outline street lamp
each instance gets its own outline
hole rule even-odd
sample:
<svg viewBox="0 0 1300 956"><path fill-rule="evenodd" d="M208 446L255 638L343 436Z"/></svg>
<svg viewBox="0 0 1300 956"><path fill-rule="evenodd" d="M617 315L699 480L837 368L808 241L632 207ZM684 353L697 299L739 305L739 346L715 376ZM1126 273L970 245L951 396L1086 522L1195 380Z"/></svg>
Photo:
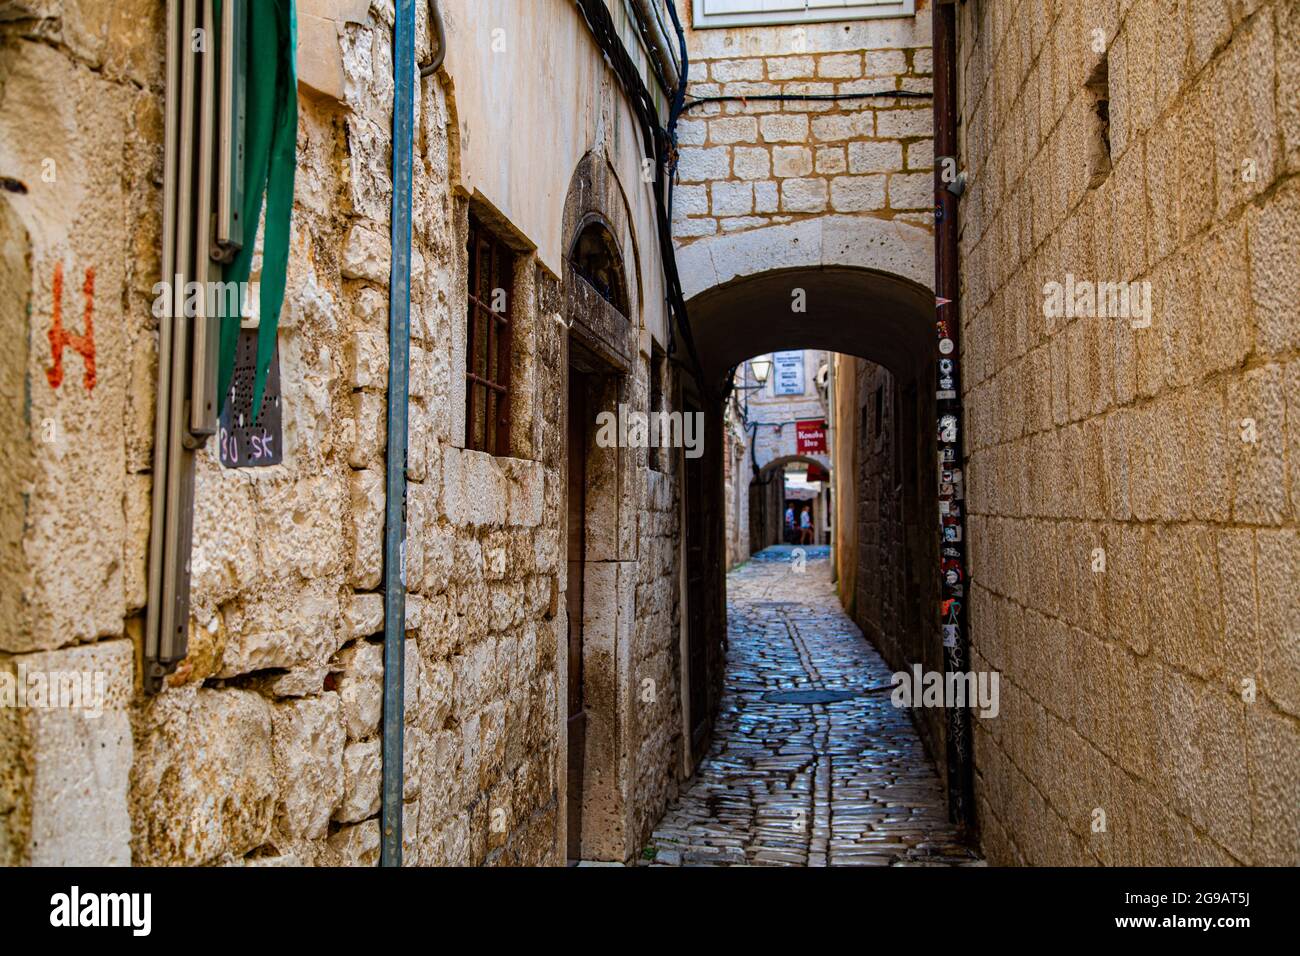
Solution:
<svg viewBox="0 0 1300 956"><path fill-rule="evenodd" d="M734 390L742 392L764 388L772 367L772 361L767 355L749 361L748 365L757 384L752 385L748 384L734 385Z"/></svg>

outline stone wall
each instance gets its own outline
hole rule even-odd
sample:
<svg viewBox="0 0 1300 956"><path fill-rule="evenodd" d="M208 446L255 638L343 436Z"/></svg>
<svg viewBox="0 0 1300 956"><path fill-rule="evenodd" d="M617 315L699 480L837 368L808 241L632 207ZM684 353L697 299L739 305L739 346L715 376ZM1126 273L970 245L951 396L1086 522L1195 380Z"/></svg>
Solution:
<svg viewBox="0 0 1300 956"><path fill-rule="evenodd" d="M924 390L928 385L899 379L882 366L862 359L850 359L856 366L836 394L847 406L837 441L856 445L855 453L844 456L854 471L837 483L841 496L852 496L855 533L852 578L841 587L852 617L895 671L909 670L917 663L927 672L943 670L942 644L934 638L938 588L934 570L939 564L933 497L935 482L932 436L933 405ZM942 779L947 776L944 711L933 707L915 707L910 714Z"/></svg>
<svg viewBox="0 0 1300 956"><path fill-rule="evenodd" d="M224 470L211 445L198 455L189 655L157 697L138 690L146 585L157 323L150 310L160 263L163 5L152 2L104 5L39 0L0 23L0 173L28 187L0 192L0 322L24 348L7 352L0 368L7 408L0 444L15 464L4 471L0 666L103 671L109 678L104 718L0 708L0 861L93 864L374 864L378 858L383 608L381 591L388 345L392 3L316 3L312 15L338 14L314 54L339 56L339 86L306 75L300 87L297 172L287 291L278 334L284 408L284 463L264 470ZM417 85L407 571L405 863L409 864L562 864L564 722L563 506L566 349L559 279L534 251L563 240L526 234L501 213L508 197L471 195L458 177L477 143L456 107L456 75L443 72ZM620 779L628 847L647 834L681 771L676 477L630 455L620 480L619 513L643 524L629 534L619 651L658 692L642 710L620 698ZM511 458L464 450L465 245L471 204L518 252L511 311L514 346ZM636 143L611 131L631 127L626 106L603 72L579 73L585 95L553 104L617 174L639 169ZM64 327L79 334L93 287L96 375L72 347L64 348L62 382L50 377L55 269L62 262ZM653 253L628 267L644 284L632 400L644 408L652 328L664 327ZM649 206L633 188L630 227L643 248L654 248ZM559 32L586 31L571 4L554 0L548 13ZM566 179L528 187L558 199L543 220L560 222ZM420 60L430 54L424 4L418 4ZM490 54L461 47L462 64ZM41 179L52 158L58 182Z"/></svg>
<svg viewBox="0 0 1300 956"><path fill-rule="evenodd" d="M679 123L679 181L674 200L674 231L681 245L701 237L834 214L866 214L929 225L932 197L931 109L928 101L892 97L835 101L765 101L708 103L692 108ZM799 26L687 30L691 67L689 97L841 94L884 90L931 91L929 6L921 1L916 17ZM689 3L679 3L683 23L689 23Z"/></svg>
<svg viewBox="0 0 1300 956"><path fill-rule="evenodd" d="M1300 108L1300 10L1293 2L1181 3L1159 0L1017 4L981 0L958 7L962 160L972 180L961 205L962 317L975 664L1002 672L1000 717L974 721L978 811L985 851L992 862L1044 864L1296 864L1300 850L1300 668L1292 594L1300 572L1297 292L1300 288ZM1046 283L1067 283L1067 274L1085 282L1150 282L1151 319L1046 316ZM1108 129L1096 106L1108 99Z"/></svg>
<svg viewBox="0 0 1300 956"><path fill-rule="evenodd" d="M741 420L738 402L734 393L729 400L724 418L724 441L723 454L724 476L724 549L726 569L730 570L748 559L751 554L749 524L750 497L749 492L753 469L749 454L749 442Z"/></svg>
<svg viewBox="0 0 1300 956"><path fill-rule="evenodd" d="M682 754L680 629L682 625L679 595L680 504L675 460L669 473L648 470L637 518L639 559L636 578L633 668L633 701L636 779L631 783L630 834L633 847L639 850L676 792L681 773ZM673 642L664 641L664 635L672 635Z"/></svg>
<svg viewBox="0 0 1300 956"><path fill-rule="evenodd" d="M7 344L0 365L4 408L0 437L5 462L0 474L0 670L8 677L24 673L87 673L104 678L103 716L5 703L0 714L0 862L79 865L129 863L131 827L126 792L133 751L129 714L135 683L132 646L145 596L153 411L154 321L151 316L160 229L162 7L144 0L109 5L33 0L5 4L0 18L0 177L0 316ZM55 316L70 340L54 331Z"/></svg>

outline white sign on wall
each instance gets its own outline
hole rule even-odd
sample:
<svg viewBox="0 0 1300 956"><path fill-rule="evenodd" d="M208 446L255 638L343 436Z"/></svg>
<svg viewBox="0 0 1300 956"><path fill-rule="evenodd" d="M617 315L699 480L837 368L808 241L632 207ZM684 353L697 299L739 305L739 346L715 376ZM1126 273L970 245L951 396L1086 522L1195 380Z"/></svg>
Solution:
<svg viewBox="0 0 1300 956"><path fill-rule="evenodd" d="M774 395L803 395L805 391L804 382L804 369L803 350L773 352L773 387Z"/></svg>
<svg viewBox="0 0 1300 956"><path fill-rule="evenodd" d="M910 16L915 14L915 0L695 0L693 25L696 29L771 24L783 24Z"/></svg>

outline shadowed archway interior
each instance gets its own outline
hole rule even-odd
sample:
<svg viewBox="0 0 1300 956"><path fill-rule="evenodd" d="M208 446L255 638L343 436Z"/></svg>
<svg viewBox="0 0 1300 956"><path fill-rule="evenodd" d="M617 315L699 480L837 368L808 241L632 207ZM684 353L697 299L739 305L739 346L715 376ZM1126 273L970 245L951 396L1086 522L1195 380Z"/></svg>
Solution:
<svg viewBox="0 0 1300 956"><path fill-rule="evenodd" d="M933 348L934 293L906 279L869 270L841 267L781 269L741 278L698 294L688 304L694 338L705 377L712 383L723 383L729 370L749 357L781 349L821 349L861 357L888 369L900 379L912 379L927 368Z"/></svg>
<svg viewBox="0 0 1300 956"><path fill-rule="evenodd" d="M832 415L840 427L832 436L831 469L840 469L836 483L846 501L835 512L853 525L832 534L833 548L842 538L856 550L837 586L851 615L893 668L904 671L914 664L941 669L943 649L938 625L941 557L934 527L938 514L938 472L934 441L936 363L933 291L903 277L849 265L781 269L742 277L699 293L689 303L692 328L703 372L721 391L734 367L755 356L782 350L823 350L841 354L837 374L850 380L843 407ZM750 542L764 547L779 539L785 505L781 476L788 461L754 462L747 455L742 466L750 469ZM936 713L919 712L914 718L942 775L946 730ZM725 588L725 575L718 569L716 586ZM710 564L722 570L721 555ZM762 526L755 542L755 521Z"/></svg>

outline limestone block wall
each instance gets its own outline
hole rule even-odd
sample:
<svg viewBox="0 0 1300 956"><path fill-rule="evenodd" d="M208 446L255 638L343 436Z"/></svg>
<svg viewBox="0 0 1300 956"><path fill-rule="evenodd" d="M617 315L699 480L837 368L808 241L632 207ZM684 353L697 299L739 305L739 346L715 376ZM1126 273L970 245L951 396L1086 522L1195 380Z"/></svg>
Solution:
<svg viewBox="0 0 1300 956"><path fill-rule="evenodd" d="M724 470L724 549L727 571L748 559L751 553L749 527L749 488L754 475L749 453L749 441L739 419L739 406L733 395L724 422L723 466Z"/></svg>
<svg viewBox="0 0 1300 956"><path fill-rule="evenodd" d="M144 254L160 242L161 5L140 0L108 5L34 0L7 4L0 28L0 313L5 345L0 363L0 452L0 672L12 682L22 675L88 674L102 678L102 715L37 706L0 705L0 864L124 864L131 859L127 783L134 750L129 716L135 681L131 638L145 595L153 405L154 323L150 311L159 263ZM41 759L57 751L57 765Z"/></svg>
<svg viewBox="0 0 1300 956"><path fill-rule="evenodd" d="M958 7L962 153L972 184L961 204L962 310L975 665L1001 671L1001 716L975 723L976 792L985 852L992 862L1145 864L1300 863L1300 677L1293 588L1300 577L1300 430L1297 293L1300 289L1300 108L1300 9L1288 2L1186 4L1154 0L1021 4L981 1ZM1123 318L1046 316L1045 285L1083 281L1150 283L1150 325ZM1108 128L1096 108L1108 100Z"/></svg>
<svg viewBox="0 0 1300 956"><path fill-rule="evenodd" d="M648 469L637 518L638 560L634 597L636 616L633 626L633 738L637 745L636 776L631 789L631 828L634 842L639 844L650 833L670 799L676 795L682 761L681 684L680 642L666 643L663 635L679 635L682 624L678 585L680 570L680 499L675 461L669 474Z"/></svg>
<svg viewBox="0 0 1300 956"><path fill-rule="evenodd" d="M929 225L932 204L932 117L928 99L881 98L834 101L764 101L708 103L690 109L679 123L679 181L674 200L674 233L681 245L702 237L833 214L862 214ZM831 94L886 90L931 91L929 4L922 0L914 17L818 24L686 30L691 67L688 97ZM683 22L690 23L690 3L679 3Z"/></svg>
<svg viewBox="0 0 1300 956"><path fill-rule="evenodd" d="M392 103L390 15L373 7L362 22L345 24L341 39L344 97L300 95L298 167L289 278L279 339L286 413L284 466L256 471L222 470L210 449L200 464L196 493L191 654L160 697L140 701L132 797L135 863L264 862L373 865L378 857L383 614L381 590L388 365L387 323L390 193L387 149ZM463 450L452 409L463 400L463 385L451 375L453 344L463 332L466 204L453 197L449 127L455 129L454 105L441 80L418 87L414 226L407 574L405 861L408 865L551 862L555 859L557 715L554 606L558 583L558 472L540 448L541 418L530 414L540 395L559 386L538 373L543 352L558 353L556 323L539 319L544 279L522 258L515 276L512 310L521 360L511 459Z"/></svg>
<svg viewBox="0 0 1300 956"><path fill-rule="evenodd" d="M856 445L854 452L836 456L836 464L855 469L836 481L840 497L852 496L856 536L846 570L851 570L852 580L841 585L851 615L894 670L908 671L918 663L925 672L943 672L942 644L934 636L938 587L934 569L941 563L929 489L934 487L933 407L914 382L901 382L884 367L862 359L848 359L856 366L836 399L844 402L836 442ZM947 780L946 727L942 709L916 706L910 714L941 777Z"/></svg>
<svg viewBox="0 0 1300 956"><path fill-rule="evenodd" d="M163 5L149 0L112 4L22 2L0 34L0 323L12 345L0 359L3 503L0 507L0 669L95 670L108 678L102 718L0 707L0 862L103 864L373 864L378 860L383 610L381 598L390 215L391 4L337 4L341 88L300 87L297 172L287 291L278 334L284 410L284 463L267 469L224 470L211 446L198 456L189 655L158 696L142 695L138 677L145 604L157 323L151 314L161 240ZM407 572L405 861L407 865L563 863L563 541L565 349L558 278L532 252L542 241L501 227L519 250L511 310L516 354L511 457L497 458L463 449L464 385L455 354L465 334L465 247L470 198L457 179L467 149L452 76L444 72L417 85ZM658 704L628 715L627 751L637 758L621 782L636 827L649 830L682 763L677 660L675 474L650 475L631 458L622 508L646 523L627 563L626 653L658 687ZM54 291L61 282L61 324L71 334L94 333L94 369L80 340L62 349L62 379L53 374ZM554 104L591 136L598 95ZM556 0L551 11L566 32L581 26L571 5ZM570 169L565 180L532 186L561 204ZM424 4L418 4L420 59L429 54ZM642 216L632 225L647 240L654 226Z"/></svg>
<svg viewBox="0 0 1300 956"><path fill-rule="evenodd" d="M851 439L859 444L858 471L845 490L853 494L857 507L857 545L863 558L854 583L854 605L857 622L881 650L886 659L897 664L908 660L899 644L902 637L901 609L897 601L904 571L901 502L893 494L897 461L897 420L893 376L882 367L858 359L852 403L857 412Z"/></svg>

